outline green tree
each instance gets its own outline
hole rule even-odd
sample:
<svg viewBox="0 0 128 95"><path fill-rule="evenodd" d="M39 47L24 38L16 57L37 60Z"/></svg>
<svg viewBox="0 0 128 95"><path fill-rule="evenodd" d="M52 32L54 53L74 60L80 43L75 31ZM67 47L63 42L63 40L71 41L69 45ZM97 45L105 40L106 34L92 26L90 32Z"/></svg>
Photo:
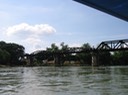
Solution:
<svg viewBox="0 0 128 95"><path fill-rule="evenodd" d="M22 65L19 63L21 63L23 56L24 58L25 51L24 53L25 48L22 46L14 43L10 43L6 45L6 50L9 52L11 56L11 61L10 59L11 65Z"/></svg>
<svg viewBox="0 0 128 95"><path fill-rule="evenodd" d="M0 47L1 49L5 49L6 45L7 45L6 42L2 41L0 41Z"/></svg>
<svg viewBox="0 0 128 95"><path fill-rule="evenodd" d="M47 54L47 55L49 61L50 60L54 60L54 59L56 55L55 56L54 52L58 52L59 51L59 47L54 43L52 43L50 48L47 48L46 51L48 53L49 51L49 54Z"/></svg>
<svg viewBox="0 0 128 95"><path fill-rule="evenodd" d="M8 65L10 60L10 56L9 52L8 52L5 50L0 49L0 64L4 65Z"/></svg>
<svg viewBox="0 0 128 95"><path fill-rule="evenodd" d="M112 63L112 57L110 52L104 51L106 52L100 52L98 53L99 59L99 63L97 64L102 65L106 65L104 66L109 65L113 64Z"/></svg>
<svg viewBox="0 0 128 95"><path fill-rule="evenodd" d="M84 65L91 65L91 57L92 59L91 54L90 52L83 52L79 54L77 54L77 55L80 60L83 66ZM81 47L83 51L91 49L91 47L89 43L86 43L81 46Z"/></svg>
<svg viewBox="0 0 128 95"><path fill-rule="evenodd" d="M24 56L24 52L25 48L21 45L20 45L13 43L7 43L3 41L1 41L0 44L0 59L2 63L10 65L21 65L21 62Z"/></svg>
<svg viewBox="0 0 128 95"><path fill-rule="evenodd" d="M46 52L47 51L54 52L59 50L58 46L54 43L52 43L50 48L47 48Z"/></svg>
<svg viewBox="0 0 128 95"><path fill-rule="evenodd" d="M128 65L128 51L116 51L118 52L114 52L113 56L112 54L113 60L113 65Z"/></svg>
<svg viewBox="0 0 128 95"><path fill-rule="evenodd" d="M68 45L64 45L66 44L63 42L60 44L61 48L60 50L63 51L65 51L69 49Z"/></svg>
<svg viewBox="0 0 128 95"><path fill-rule="evenodd" d="M71 61L72 59L71 60L72 55L68 53L64 53L66 54L61 55L62 64L63 63L66 61ZM69 46L63 42L60 44L61 48L60 51L64 52L68 52L69 48Z"/></svg>

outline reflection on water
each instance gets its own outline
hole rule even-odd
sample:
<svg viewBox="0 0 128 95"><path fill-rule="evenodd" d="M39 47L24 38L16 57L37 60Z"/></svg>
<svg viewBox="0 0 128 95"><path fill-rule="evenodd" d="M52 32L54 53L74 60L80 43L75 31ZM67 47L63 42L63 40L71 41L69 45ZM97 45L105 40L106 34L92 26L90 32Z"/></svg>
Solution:
<svg viewBox="0 0 128 95"><path fill-rule="evenodd" d="M22 67L4 68L0 68L0 95L127 95L128 91L128 67L124 66L126 67L94 67L96 68L88 67L27 67Z"/></svg>

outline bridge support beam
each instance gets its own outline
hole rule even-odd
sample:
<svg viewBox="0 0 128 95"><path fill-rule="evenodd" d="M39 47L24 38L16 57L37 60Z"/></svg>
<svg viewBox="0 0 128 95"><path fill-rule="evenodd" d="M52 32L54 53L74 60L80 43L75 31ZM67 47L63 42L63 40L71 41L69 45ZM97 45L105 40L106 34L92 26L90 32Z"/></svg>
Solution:
<svg viewBox="0 0 128 95"><path fill-rule="evenodd" d="M95 52L95 54L93 51L92 56L92 66L98 66L99 64L99 54Z"/></svg>

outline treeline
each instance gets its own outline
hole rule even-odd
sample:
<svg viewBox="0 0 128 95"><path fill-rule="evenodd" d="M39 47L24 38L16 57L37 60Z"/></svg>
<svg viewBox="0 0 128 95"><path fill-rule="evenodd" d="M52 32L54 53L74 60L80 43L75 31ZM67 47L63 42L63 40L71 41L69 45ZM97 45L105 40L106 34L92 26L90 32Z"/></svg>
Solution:
<svg viewBox="0 0 128 95"><path fill-rule="evenodd" d="M1 41L0 44L0 65L16 66L23 65L23 61L25 52L24 53L25 48L21 45L20 45L13 43L7 43L3 41Z"/></svg>
<svg viewBox="0 0 128 95"><path fill-rule="evenodd" d="M25 48L21 45L14 43L7 43L3 41L1 41L0 44L0 65L17 66L32 66L43 65L47 65L54 60L54 55L42 55L41 52L43 51L40 51L37 53L36 54L32 60L34 62L30 62L31 60L30 55L32 54L28 54L28 59L23 55L27 55L25 53ZM98 53L99 63L97 64L102 65L128 65L128 51L118 51L114 52L100 52ZM92 56L91 52L86 52L88 53L81 53L71 54L67 54L61 55L61 60L62 60L64 64L62 65L70 65L74 64L81 65L91 65L92 61ZM45 52L50 51L64 51L69 49L69 46L63 42L59 45L61 46L57 46L55 43L51 44L51 47L46 48ZM90 49L92 48L90 44L88 43L86 43L81 46L82 49Z"/></svg>
<svg viewBox="0 0 128 95"><path fill-rule="evenodd" d="M122 51L110 52L104 51L106 52L98 52L98 57L99 61L98 64L101 65L105 65L103 66L110 65L128 65L128 51ZM63 65L72 65L72 63L82 65L93 65L91 64L92 62L92 53L90 52L85 52L87 53L83 53L69 54L60 55L62 56L60 57L63 62L62 66ZM63 42L59 45L61 46L57 46L55 43L51 44L51 47L46 48L46 52L49 51L53 52L60 51L65 51L69 49L69 46ZM48 59L50 62L50 60L54 60L54 55L50 55L46 56L47 55L42 55L41 51L37 53L35 57L36 61L35 60L35 64L43 64L42 60ZM92 46L88 43L86 43L82 45L81 48L86 50L87 49L91 49L94 47L90 47Z"/></svg>

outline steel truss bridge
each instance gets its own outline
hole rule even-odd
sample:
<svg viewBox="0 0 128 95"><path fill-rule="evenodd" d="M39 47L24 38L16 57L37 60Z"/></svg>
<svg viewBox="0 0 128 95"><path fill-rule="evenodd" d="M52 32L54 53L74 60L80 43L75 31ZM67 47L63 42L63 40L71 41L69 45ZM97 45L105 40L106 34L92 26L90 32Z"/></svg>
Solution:
<svg viewBox="0 0 128 95"><path fill-rule="evenodd" d="M29 55L35 55L39 53L46 54L64 54L79 53L93 52L108 51L121 51L128 50L128 39L121 39L123 40L118 40L104 41L99 44L96 48L87 48L87 49L79 47L71 47L65 50L50 51L46 51L42 50L43 51L38 51L34 52L31 54Z"/></svg>
<svg viewBox="0 0 128 95"><path fill-rule="evenodd" d="M127 51L128 49L128 39L121 39L123 40L118 40L104 41L99 44L96 48L89 48L73 47L71 49L71 47L65 50L49 51L44 50L40 51L36 51L30 54L24 56L28 57L26 58L30 60L30 63L28 64L33 64L33 60L35 56L43 56L43 59L41 60L45 60L48 59L51 55L54 59L54 61L57 66L58 66L62 65L64 61L63 57L65 56L63 55L69 54L84 53L91 53L92 59L92 66L97 66L95 65L99 64L99 53L102 52L106 52L121 51Z"/></svg>

